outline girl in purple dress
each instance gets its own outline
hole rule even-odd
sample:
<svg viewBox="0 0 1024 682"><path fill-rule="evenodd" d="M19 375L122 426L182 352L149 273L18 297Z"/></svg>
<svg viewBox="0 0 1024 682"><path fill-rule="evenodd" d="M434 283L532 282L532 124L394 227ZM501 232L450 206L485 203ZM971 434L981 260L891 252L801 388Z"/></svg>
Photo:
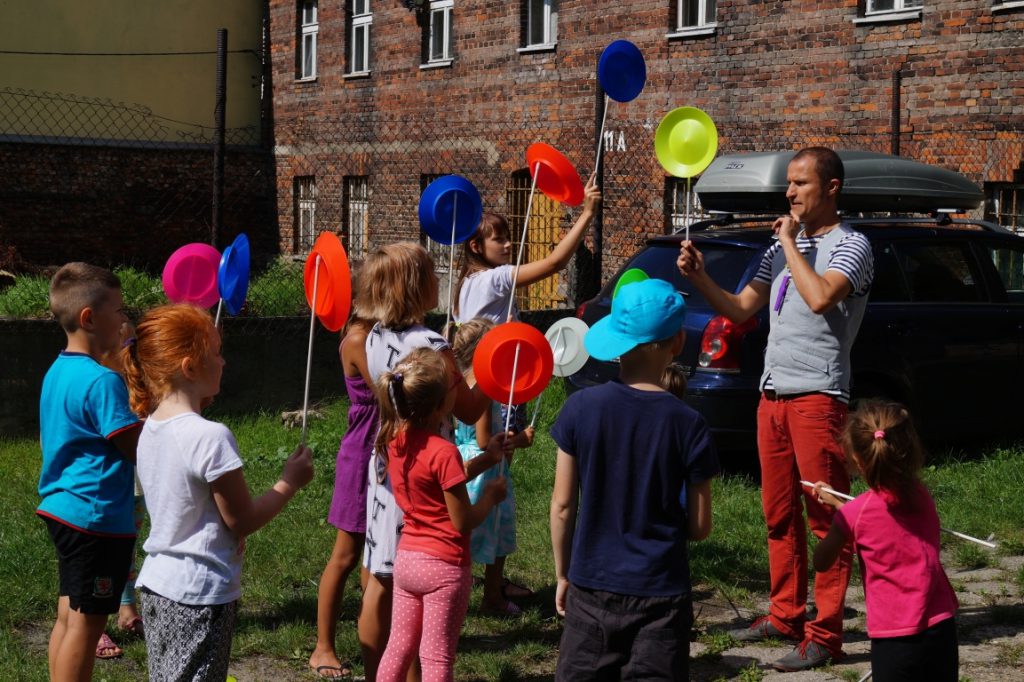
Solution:
<svg viewBox="0 0 1024 682"><path fill-rule="evenodd" d="M345 383L350 402L348 414L348 428L341 442L337 457L334 493L327 520L338 529L335 545L319 582L317 617L317 642L308 664L323 680L351 676L351 666L339 659L335 650L336 628L346 580L352 571L359 563L365 540L366 524L367 470L379 421L379 410L367 367L366 338L374 323L361 317L357 306L347 325L339 348ZM365 586L365 575L360 578Z"/></svg>

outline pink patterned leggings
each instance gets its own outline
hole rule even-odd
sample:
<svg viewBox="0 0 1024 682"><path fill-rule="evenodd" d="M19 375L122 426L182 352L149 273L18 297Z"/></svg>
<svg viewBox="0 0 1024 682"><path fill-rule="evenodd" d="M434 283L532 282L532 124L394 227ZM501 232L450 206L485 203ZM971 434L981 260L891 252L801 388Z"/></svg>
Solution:
<svg viewBox="0 0 1024 682"><path fill-rule="evenodd" d="M399 550L395 563L391 633L378 670L377 682L402 682L418 648L422 669L422 682L451 682L454 678L453 673L456 649L460 632L467 610L471 585L470 565L459 566L424 553Z"/></svg>

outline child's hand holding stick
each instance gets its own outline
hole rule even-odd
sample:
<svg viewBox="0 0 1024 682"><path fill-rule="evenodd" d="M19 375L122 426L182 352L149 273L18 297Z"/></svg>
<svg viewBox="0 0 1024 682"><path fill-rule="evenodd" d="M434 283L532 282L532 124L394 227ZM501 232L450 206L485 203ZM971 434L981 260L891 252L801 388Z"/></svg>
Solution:
<svg viewBox="0 0 1024 682"><path fill-rule="evenodd" d="M848 500L852 500L855 498L826 487L824 482L813 483L801 480L800 483L805 486L813 488L818 496L819 501L837 508L841 507L843 503L838 503L838 498ZM962 539L976 543L989 548L997 548L994 543L945 528L941 528L942 531L950 534ZM827 497L832 497L838 505L829 501ZM989 541L993 538L995 534L989 534ZM827 496L822 496L823 492Z"/></svg>

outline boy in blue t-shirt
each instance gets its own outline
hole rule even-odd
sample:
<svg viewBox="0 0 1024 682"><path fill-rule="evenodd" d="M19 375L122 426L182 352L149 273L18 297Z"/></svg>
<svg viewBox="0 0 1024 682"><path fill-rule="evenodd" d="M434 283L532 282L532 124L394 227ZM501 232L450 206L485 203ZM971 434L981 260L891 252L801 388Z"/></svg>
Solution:
<svg viewBox="0 0 1024 682"><path fill-rule="evenodd" d="M585 338L585 346L593 357L604 360L620 359L619 380L579 391L568 398L551 432L558 449L550 522L557 584L554 606L566 618L556 675L558 681L606 679L687 680L692 606L686 541L704 539L711 530L711 480L720 470L705 419L662 387L662 373L683 347L685 306L682 296L667 282L653 279L625 286L613 300L611 314L594 325ZM680 497L685 485L685 507Z"/></svg>
<svg viewBox="0 0 1024 682"><path fill-rule="evenodd" d="M122 325L127 322L119 279L108 270L83 263L69 263L55 274L50 285L50 308L67 334L67 345L49 369L43 381L40 403L40 433L42 464L38 489L42 500L36 512L46 524L57 553L59 573L59 596L56 621L50 636L48 653L51 680L90 680L98 642L109 614L117 612L131 561L135 535L133 512L135 451L141 423L129 408L127 391L122 377L98 363L105 355L117 349Z"/></svg>

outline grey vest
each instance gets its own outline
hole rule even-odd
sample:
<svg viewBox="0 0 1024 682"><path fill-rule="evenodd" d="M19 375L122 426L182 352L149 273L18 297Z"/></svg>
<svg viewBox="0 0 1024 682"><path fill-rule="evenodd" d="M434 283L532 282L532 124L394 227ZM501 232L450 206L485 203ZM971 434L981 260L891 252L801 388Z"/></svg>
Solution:
<svg viewBox="0 0 1024 682"><path fill-rule="evenodd" d="M801 297L794 282L790 281L780 300L778 295L787 274L785 252L780 248L773 259L771 291L769 301L770 328L765 356L765 367L760 386L771 376L775 391L780 395L828 391L849 391L851 378L850 351L859 328L867 303L867 296L845 299L824 315L815 314ZM854 230L843 222L825 235L815 248L804 256L820 277L826 272L831 252L842 237Z"/></svg>

